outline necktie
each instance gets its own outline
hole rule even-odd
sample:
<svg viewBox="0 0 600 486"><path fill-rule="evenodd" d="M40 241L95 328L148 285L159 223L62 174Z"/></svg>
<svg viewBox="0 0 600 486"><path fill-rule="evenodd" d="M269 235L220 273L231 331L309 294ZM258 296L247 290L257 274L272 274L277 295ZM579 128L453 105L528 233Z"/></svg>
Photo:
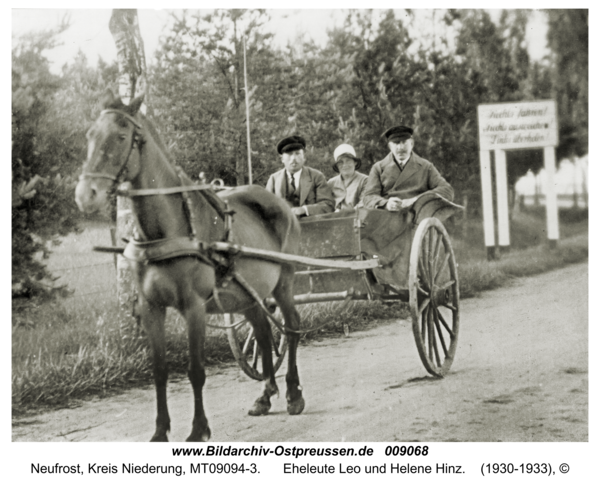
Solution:
<svg viewBox="0 0 600 486"><path fill-rule="evenodd" d="M295 179L293 175L290 175L290 183L292 188L292 192L295 193L296 191Z"/></svg>
<svg viewBox="0 0 600 486"><path fill-rule="evenodd" d="M398 162L395 158L394 156L394 159L393 159L398 168L400 172L401 174L402 172L404 167L402 163Z"/></svg>

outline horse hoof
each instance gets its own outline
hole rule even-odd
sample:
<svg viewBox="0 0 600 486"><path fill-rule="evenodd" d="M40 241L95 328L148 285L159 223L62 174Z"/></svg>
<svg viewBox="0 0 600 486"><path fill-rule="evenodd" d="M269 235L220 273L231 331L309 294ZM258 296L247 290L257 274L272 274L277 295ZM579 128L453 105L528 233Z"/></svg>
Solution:
<svg viewBox="0 0 600 486"><path fill-rule="evenodd" d="M271 405L270 401L261 401L261 399L258 399L250 410L248 410L248 415L252 416L256 416L265 415L270 411Z"/></svg>
<svg viewBox="0 0 600 486"><path fill-rule="evenodd" d="M166 434L156 434L151 438L150 442L168 442L168 438Z"/></svg>
<svg viewBox="0 0 600 486"><path fill-rule="evenodd" d="M296 415L300 414L303 410L305 406L305 402L303 398L304 397L299 397L299 398L293 401L288 402L287 408L288 414L292 415Z"/></svg>
<svg viewBox="0 0 600 486"><path fill-rule="evenodd" d="M186 442L208 442L211 436L211 430L207 428L205 431L199 434L192 432L188 438L187 437Z"/></svg>

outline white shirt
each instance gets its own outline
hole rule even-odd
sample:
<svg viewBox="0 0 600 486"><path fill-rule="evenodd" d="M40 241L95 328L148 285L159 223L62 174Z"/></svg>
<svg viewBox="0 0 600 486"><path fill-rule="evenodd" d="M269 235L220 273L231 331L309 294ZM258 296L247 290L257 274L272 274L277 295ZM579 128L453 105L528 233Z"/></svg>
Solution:
<svg viewBox="0 0 600 486"><path fill-rule="evenodd" d="M410 157L410 154L407 158L401 161L397 161L399 160L395 159L395 156L393 156L395 160L399 163L403 170Z"/></svg>
<svg viewBox="0 0 600 486"><path fill-rule="evenodd" d="M300 169L300 170L293 174L292 174L286 169L287 182L290 183L290 180L293 176L294 182L294 184L299 194L300 188L300 184L301 176L303 168ZM305 205L301 207L303 207L307 216L309 216L308 207Z"/></svg>
<svg viewBox="0 0 600 486"><path fill-rule="evenodd" d="M293 177L296 189L300 189L300 182L302 171L302 167L300 170L293 174L291 174L286 168L286 172L288 179L288 184L290 180Z"/></svg>

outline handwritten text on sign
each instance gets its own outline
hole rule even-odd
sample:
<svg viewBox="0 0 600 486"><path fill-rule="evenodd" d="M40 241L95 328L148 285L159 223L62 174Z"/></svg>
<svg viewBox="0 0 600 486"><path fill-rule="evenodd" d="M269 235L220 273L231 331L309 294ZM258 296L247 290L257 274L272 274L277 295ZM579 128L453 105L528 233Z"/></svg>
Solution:
<svg viewBox="0 0 600 486"><path fill-rule="evenodd" d="M512 149L554 146L558 145L558 138L556 118L556 106L553 100L543 101L479 105L478 109L480 150Z"/></svg>

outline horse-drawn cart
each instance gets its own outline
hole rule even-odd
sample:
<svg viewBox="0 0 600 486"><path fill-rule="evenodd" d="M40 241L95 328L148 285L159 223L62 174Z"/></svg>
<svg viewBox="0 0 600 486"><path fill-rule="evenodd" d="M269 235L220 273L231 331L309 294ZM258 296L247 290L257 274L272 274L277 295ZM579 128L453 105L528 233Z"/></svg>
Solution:
<svg viewBox="0 0 600 486"><path fill-rule="evenodd" d="M351 300L374 300L407 302L410 307L413 333L419 354L427 371L435 376L442 377L449 370L455 355L459 326L459 287L456 263L448 233L441 222L462 208L434 194L426 194L419 198L411 208L395 213L379 210L361 209L309 217L301 220L302 231L299 255L307 259L294 259L296 266L294 285L296 304L341 301L340 311ZM236 322L232 315L225 314L230 346L242 370L253 379L262 380L260 350L253 338L253 327L243 318ZM275 337L273 362L276 370L281 366L286 350L286 337L274 324L273 331ZM272 298L267 298L265 304L274 311L276 304ZM344 332L348 335L349 328L344 324ZM280 253L282 259L293 258ZM302 329L307 333L314 329Z"/></svg>
<svg viewBox="0 0 600 486"><path fill-rule="evenodd" d="M294 304L375 299L409 302L414 336L421 359L429 373L442 377L452 364L457 344L459 315L459 288L455 261L449 237L441 222L460 207L433 194L423 194L410 208L394 213L374 209L307 218L300 225L283 200L255 185L230 188L217 196L212 185L196 184L169 162L167 150L150 121L138 112L143 98L135 98L127 107L109 91L103 101L104 109L88 133L88 154L74 195L81 211L92 212L106 207L113 193L132 198L132 214L137 234L125 247L98 250L122 253L131 263L138 290L137 311L144 326L152 352L158 411L152 441L167 441L170 424L167 402L168 367L166 360L165 320L167 307L176 308L186 321L190 356L188 374L194 395L194 417L189 441L208 441L211 434L203 403L202 392L206 378L204 363L204 341L208 315L243 312L255 331L257 346L252 346L253 333L244 333L244 321L229 326L232 349L244 371L254 378L263 380L263 390L247 413L252 416L268 414L272 397L278 394L274 370L281 364L288 338L286 385L287 412L291 415L301 414L305 405L295 357L302 323ZM270 322L285 335L276 346L276 359L272 359ZM282 311L285 327L272 311L276 304ZM268 350L261 356L262 372L257 368L259 349ZM116 189L123 182L129 183L127 190Z"/></svg>

